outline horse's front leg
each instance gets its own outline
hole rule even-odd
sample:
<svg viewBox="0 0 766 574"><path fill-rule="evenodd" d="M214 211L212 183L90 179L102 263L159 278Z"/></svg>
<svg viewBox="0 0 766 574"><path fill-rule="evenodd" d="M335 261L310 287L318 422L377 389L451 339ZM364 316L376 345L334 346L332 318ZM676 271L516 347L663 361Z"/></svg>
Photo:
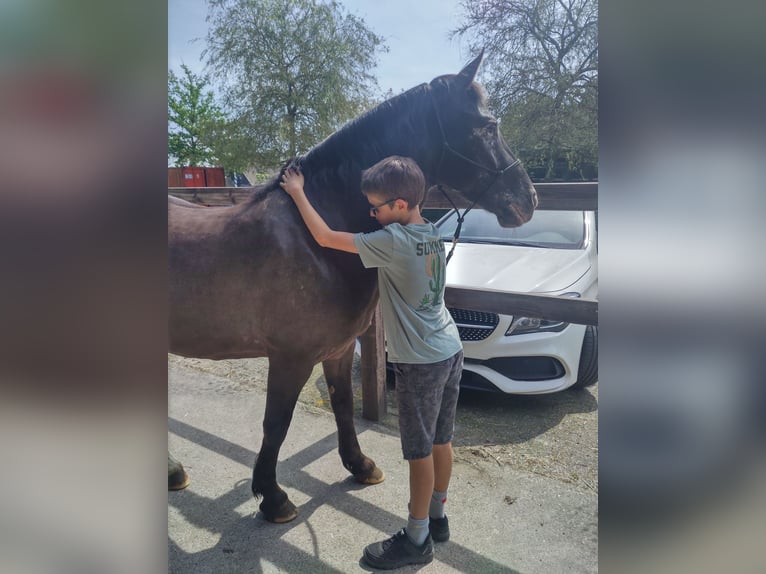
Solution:
<svg viewBox="0 0 766 574"><path fill-rule="evenodd" d="M288 522L297 517L297 509L290 501L286 493L278 486L276 478L276 467L279 451L287 433L298 397L301 390L311 373L313 366L310 362L300 357L277 355L270 355L267 385L267 398L263 426L263 439L254 467L251 489L255 497L264 497L259 507L268 521L279 523Z"/></svg>
<svg viewBox="0 0 766 574"><path fill-rule="evenodd" d="M354 352L354 343L352 342L347 350L340 359L327 360L322 363L338 431L339 443L339 451L344 467L353 474L357 481L366 484L376 484L384 481L384 474L376 465L374 461L363 454L359 445L354 424L353 399L351 376Z"/></svg>
<svg viewBox="0 0 766 574"><path fill-rule="evenodd" d="M185 488L190 484L190 480L182 464L178 461L168 452L168 490L181 490Z"/></svg>

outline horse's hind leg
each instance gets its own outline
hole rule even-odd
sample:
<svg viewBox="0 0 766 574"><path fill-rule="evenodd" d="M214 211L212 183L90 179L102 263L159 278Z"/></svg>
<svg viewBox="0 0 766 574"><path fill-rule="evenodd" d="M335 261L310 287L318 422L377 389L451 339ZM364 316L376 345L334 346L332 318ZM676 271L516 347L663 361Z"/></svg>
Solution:
<svg viewBox="0 0 766 574"><path fill-rule="evenodd" d="M291 521L297 516L297 509L290 501L287 495L278 485L276 479L276 467L279 451L287 433L300 391L310 375L313 367L311 363L301 358L278 356L270 356L267 387L267 398L263 426L263 438L253 471L252 492L255 497L264 497L259 507L268 521L279 523Z"/></svg>
<svg viewBox="0 0 766 574"><path fill-rule="evenodd" d="M363 454L359 445L353 419L353 397L351 379L351 374L354 352L353 342L340 359L327 360L322 363L338 430L339 444L339 451L344 467L352 473L357 481L366 484L376 484L384 480L384 473L376 466L374 461Z"/></svg>

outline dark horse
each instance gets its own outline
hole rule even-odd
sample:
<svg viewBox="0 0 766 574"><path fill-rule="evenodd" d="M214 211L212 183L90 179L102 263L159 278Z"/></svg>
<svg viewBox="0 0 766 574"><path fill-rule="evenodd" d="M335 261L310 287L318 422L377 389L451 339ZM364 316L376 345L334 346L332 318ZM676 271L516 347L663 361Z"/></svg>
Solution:
<svg viewBox="0 0 766 574"><path fill-rule="evenodd" d="M169 205L170 351L186 357L224 359L269 356L269 367L262 444L253 470L252 493L264 497L259 507L267 520L280 523L294 519L298 512L276 481L276 464L299 394L315 364L322 362L338 430L339 452L344 467L361 483L379 483L384 475L361 450L354 429L351 372L355 339L369 327L378 298L376 271L364 269L358 256L319 247L310 235L290 197L279 188L277 176L255 190L247 201L232 207L192 209L172 200ZM486 108L482 90L473 80L483 55L479 56L456 75L444 75L392 98L348 124L294 162L303 169L306 195L332 229L366 233L378 227L360 190L361 171L390 155L412 156L423 169L428 187L440 184L462 193L468 199L495 213L502 226L518 226L530 219L537 202L534 186L499 134L497 123Z"/></svg>

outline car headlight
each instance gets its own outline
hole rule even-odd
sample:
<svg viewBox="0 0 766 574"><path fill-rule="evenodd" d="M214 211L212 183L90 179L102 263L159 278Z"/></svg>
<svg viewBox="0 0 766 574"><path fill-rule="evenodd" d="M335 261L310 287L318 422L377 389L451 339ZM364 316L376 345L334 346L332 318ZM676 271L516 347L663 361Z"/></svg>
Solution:
<svg viewBox="0 0 766 574"><path fill-rule="evenodd" d="M559 332L565 329L570 323L566 322L529 317L514 317L510 325L505 334L507 336L543 332ZM580 298L581 294L578 292L567 292L559 295L563 297Z"/></svg>

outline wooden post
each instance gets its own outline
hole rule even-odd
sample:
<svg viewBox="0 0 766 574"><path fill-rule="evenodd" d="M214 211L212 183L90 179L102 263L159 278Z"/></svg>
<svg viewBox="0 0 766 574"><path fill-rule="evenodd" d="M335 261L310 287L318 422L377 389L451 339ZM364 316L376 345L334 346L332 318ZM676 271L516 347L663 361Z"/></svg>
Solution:
<svg viewBox="0 0 766 574"><path fill-rule="evenodd" d="M384 332L380 306L377 304L371 325L361 338L361 365L362 387L362 416L367 419L375 421L380 421L387 411Z"/></svg>

